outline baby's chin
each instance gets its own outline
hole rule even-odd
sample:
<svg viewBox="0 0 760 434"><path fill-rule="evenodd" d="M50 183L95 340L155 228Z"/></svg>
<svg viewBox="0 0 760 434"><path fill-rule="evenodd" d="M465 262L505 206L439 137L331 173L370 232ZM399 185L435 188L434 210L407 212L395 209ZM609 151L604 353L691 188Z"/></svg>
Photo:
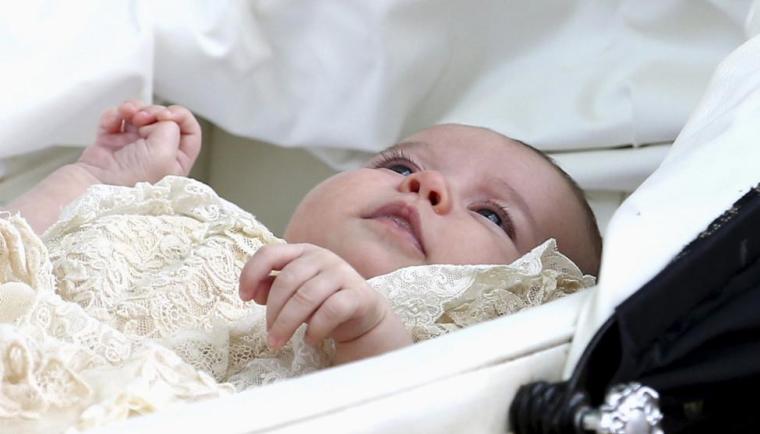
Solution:
<svg viewBox="0 0 760 434"><path fill-rule="evenodd" d="M332 251L337 254L345 260L361 275L366 279L389 273L408 266L417 265L421 265L389 249L385 246L379 246L373 243L365 243L361 246L356 244L345 248L337 247Z"/></svg>
<svg viewBox="0 0 760 434"><path fill-rule="evenodd" d="M355 269L360 275L366 279L389 273L406 266L421 265L419 259L413 259L392 245L372 234L368 234L362 224L357 226L349 224L330 230L315 231L305 230L297 225L293 225L291 220L291 224L286 228L283 238L289 243L309 243L327 249L339 256Z"/></svg>

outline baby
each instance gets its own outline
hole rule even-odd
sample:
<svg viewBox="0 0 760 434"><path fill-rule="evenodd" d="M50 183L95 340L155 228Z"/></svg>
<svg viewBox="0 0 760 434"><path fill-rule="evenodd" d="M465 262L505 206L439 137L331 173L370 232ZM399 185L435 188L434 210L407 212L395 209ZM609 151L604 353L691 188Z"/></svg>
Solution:
<svg viewBox="0 0 760 434"><path fill-rule="evenodd" d="M282 348L301 324L307 323L306 341L315 344L327 338L334 339L336 364L390 351L412 343L410 335L383 296L370 288L365 280L406 266L429 264L509 264L547 239L554 238L563 252L586 273L597 273L602 243L592 213L575 183L542 153L487 129L458 125L440 125L421 131L374 157L365 167L335 175L313 188L297 207L283 236L288 243L264 246L247 262L240 275L240 298L265 304L269 347ZM103 114L96 142L84 150L78 162L61 168L8 206L23 215L38 234L57 220L60 208L83 193L90 186L98 183L131 186L140 181L156 182L167 175L187 175L201 148L200 124L187 109L177 106L164 107L131 100Z"/></svg>

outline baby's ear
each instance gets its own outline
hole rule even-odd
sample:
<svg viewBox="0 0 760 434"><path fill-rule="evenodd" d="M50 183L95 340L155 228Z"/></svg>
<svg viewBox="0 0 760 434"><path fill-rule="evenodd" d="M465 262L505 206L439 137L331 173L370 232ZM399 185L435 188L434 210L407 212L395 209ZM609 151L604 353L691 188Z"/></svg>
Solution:
<svg viewBox="0 0 760 434"><path fill-rule="evenodd" d="M586 227L588 238L587 244L584 250L584 257L581 263L581 268L585 273L598 277L601 264L603 244L603 238L600 231L594 214L587 202L585 202L586 207L587 227Z"/></svg>
<svg viewBox="0 0 760 434"><path fill-rule="evenodd" d="M570 258L580 269L584 274L590 275L598 277L601 260L601 237L599 237L598 246L596 241L592 239L587 244L583 246L583 250L579 252L573 257Z"/></svg>

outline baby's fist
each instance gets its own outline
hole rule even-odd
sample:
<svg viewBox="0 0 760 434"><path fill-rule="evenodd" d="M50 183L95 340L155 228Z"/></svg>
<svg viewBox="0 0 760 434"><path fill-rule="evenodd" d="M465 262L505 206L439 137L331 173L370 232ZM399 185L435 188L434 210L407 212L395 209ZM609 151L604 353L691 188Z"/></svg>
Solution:
<svg viewBox="0 0 760 434"><path fill-rule="evenodd" d="M185 108L178 106L165 107L156 105L148 106L138 101L128 101L120 106L106 111L102 116L96 143L86 148L77 163L86 169L102 183L116 185L131 186L140 181L155 182L167 175L178 175L187 176L201 148L201 133L200 126L192 114Z"/></svg>

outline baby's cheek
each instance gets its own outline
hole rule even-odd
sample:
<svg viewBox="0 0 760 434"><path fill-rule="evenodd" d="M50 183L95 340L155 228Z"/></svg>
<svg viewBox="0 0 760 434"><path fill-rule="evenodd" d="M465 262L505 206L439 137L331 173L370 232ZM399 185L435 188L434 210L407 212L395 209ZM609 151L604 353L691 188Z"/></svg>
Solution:
<svg viewBox="0 0 760 434"><path fill-rule="evenodd" d="M484 231L472 231L468 233L462 231L457 235L451 234L441 250L441 259L435 261L439 263L462 264L509 264L521 256L511 241L506 237L501 237L486 230Z"/></svg>

